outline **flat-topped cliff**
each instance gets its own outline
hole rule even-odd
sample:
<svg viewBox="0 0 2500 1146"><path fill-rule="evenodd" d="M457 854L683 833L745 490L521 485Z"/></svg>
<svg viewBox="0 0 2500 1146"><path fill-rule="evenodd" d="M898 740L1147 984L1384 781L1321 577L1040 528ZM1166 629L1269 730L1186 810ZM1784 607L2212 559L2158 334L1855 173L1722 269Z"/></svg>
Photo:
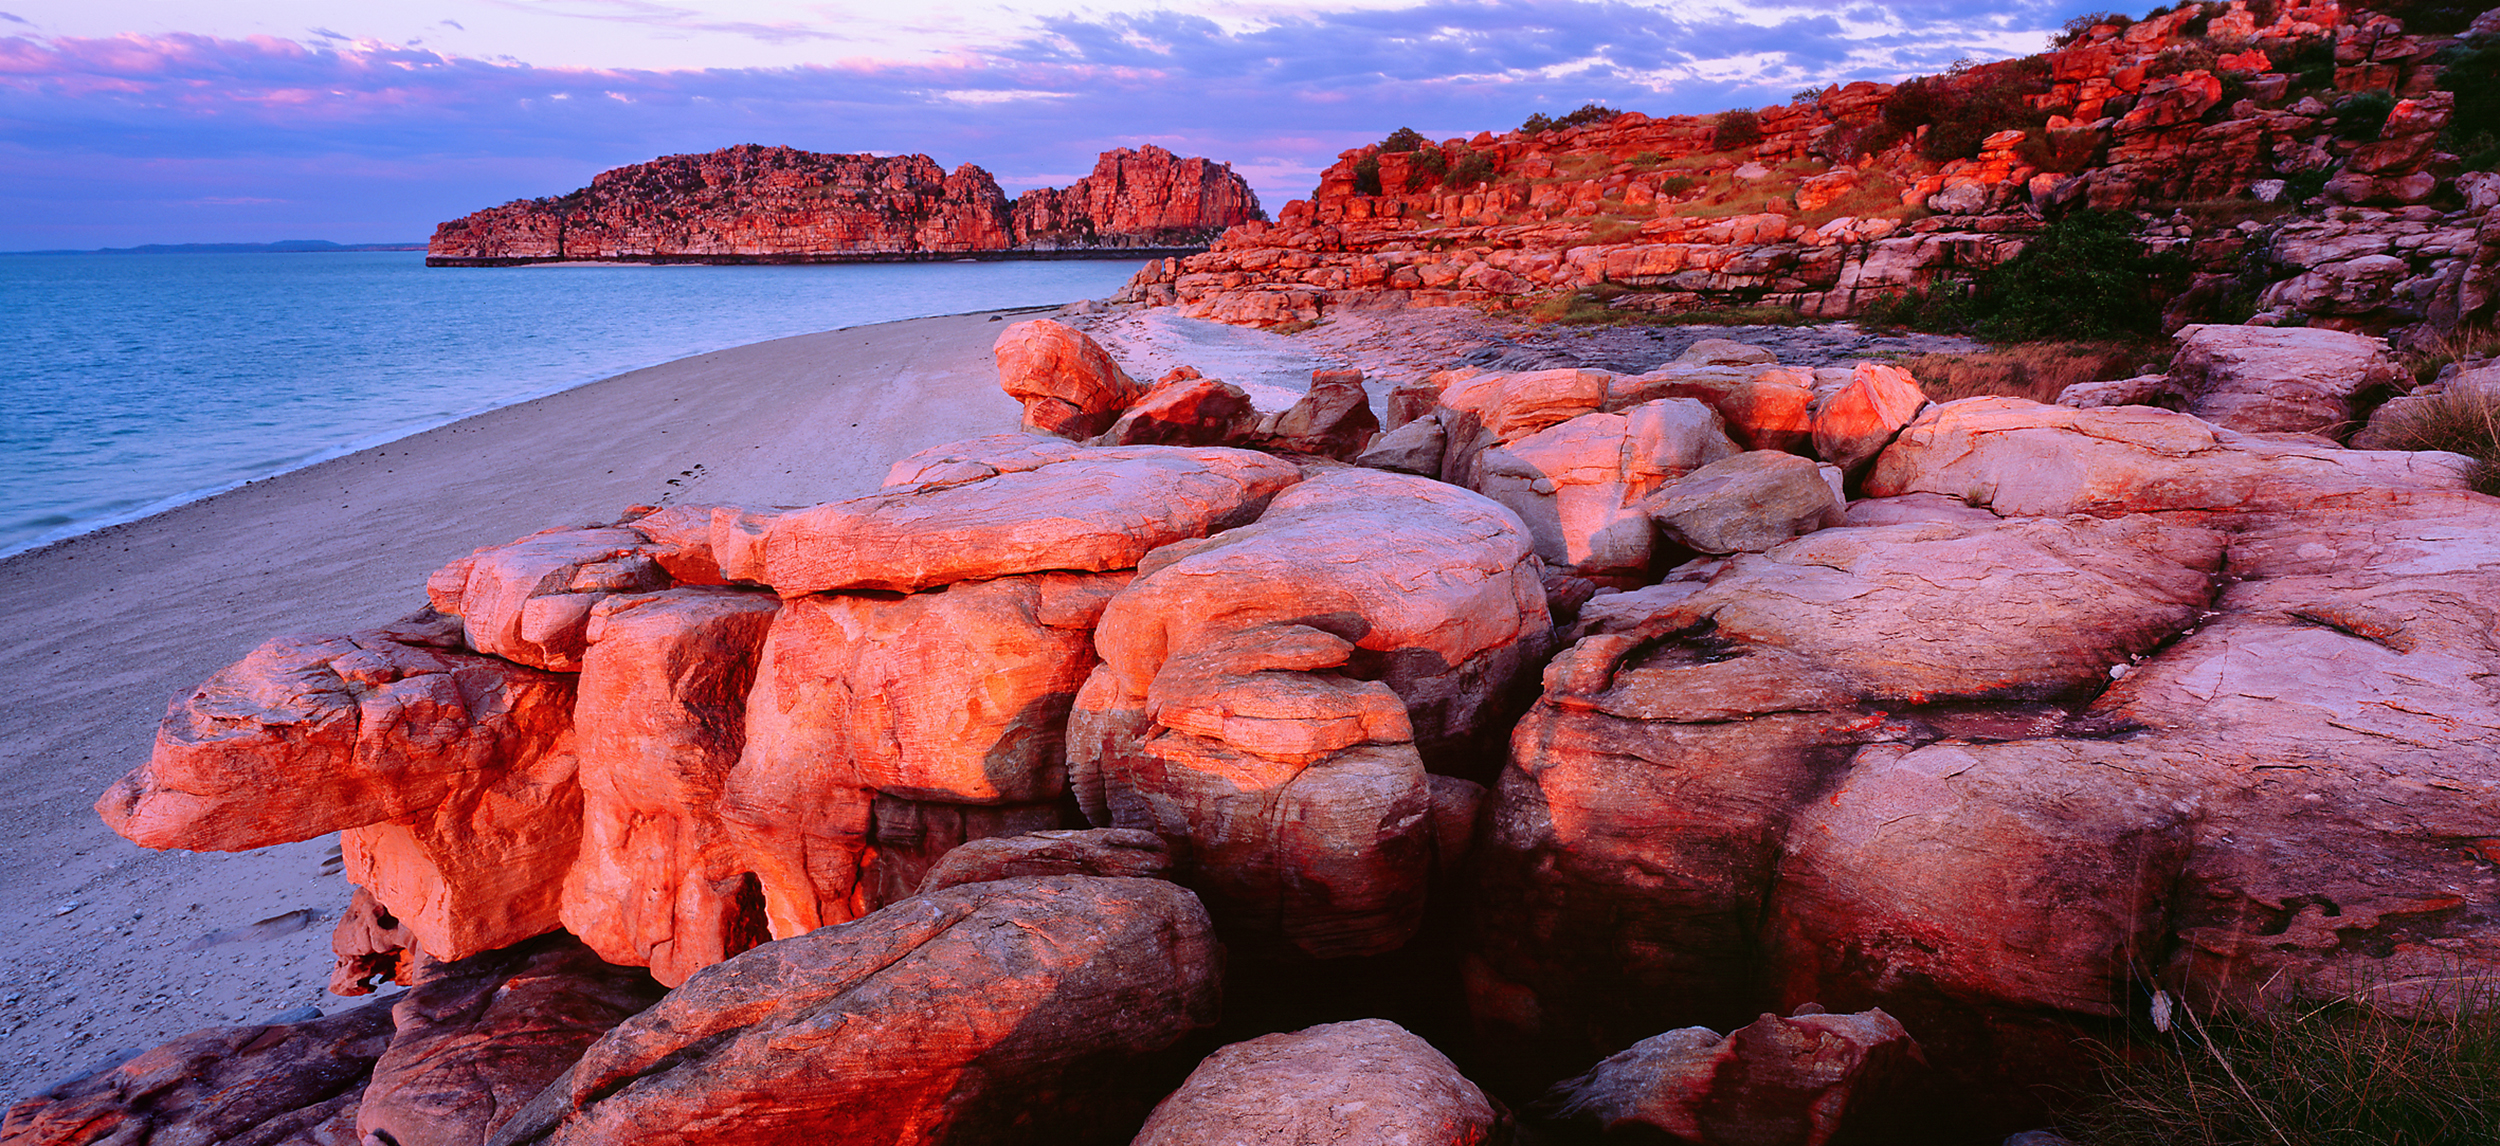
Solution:
<svg viewBox="0 0 2500 1146"><path fill-rule="evenodd" d="M967 163L948 173L928 157L831 154L743 144L701 155L675 155L603 172L588 186L558 197L514 201L440 224L428 247L428 265L475 266L551 261L701 262L826 262L978 257L1065 251L1172 251L1203 247L1227 227L1260 217L1256 195L1226 164L1178 156L1160 148L1118 149L1101 155L1094 173L1068 188L1034 190L1011 202L988 171Z"/></svg>
<svg viewBox="0 0 2500 1146"><path fill-rule="evenodd" d="M1393 302L1525 308L1578 294L1619 309L1671 312L1765 303L1840 318L1912 292L1954 288L2022 251L2049 223L2084 210L2127 213L2149 252L2183 256L2186 271L2164 292L2170 321L2292 321L2376 333L2446 329L2490 312L2500 271L2500 228L2485 224L2500 190L2485 114L2499 21L2455 35L2414 35L2392 16L2328 2L2304 6L2232 0L2074 29L2056 50L1902 82L1837 85L1782 106L1691 117L1599 113L1577 125L1432 142L1408 132L1340 156L1309 199L1289 202L1274 222L1240 225L1204 254L1148 267L1126 297L1256 326L1315 321L1331 308Z"/></svg>

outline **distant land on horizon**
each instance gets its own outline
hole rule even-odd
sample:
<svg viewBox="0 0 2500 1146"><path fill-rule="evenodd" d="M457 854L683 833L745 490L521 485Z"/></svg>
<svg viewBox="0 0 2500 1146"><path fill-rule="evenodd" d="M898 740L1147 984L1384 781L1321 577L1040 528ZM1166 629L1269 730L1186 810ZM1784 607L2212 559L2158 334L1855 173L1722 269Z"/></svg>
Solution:
<svg viewBox="0 0 2500 1146"><path fill-rule="evenodd" d="M325 240L285 240L271 243L207 243L147 244L131 247L84 249L56 249L0 252L0 254L29 255L82 254L89 253L122 254L216 253L311 253L389 251L424 251L426 242L341 244Z"/></svg>

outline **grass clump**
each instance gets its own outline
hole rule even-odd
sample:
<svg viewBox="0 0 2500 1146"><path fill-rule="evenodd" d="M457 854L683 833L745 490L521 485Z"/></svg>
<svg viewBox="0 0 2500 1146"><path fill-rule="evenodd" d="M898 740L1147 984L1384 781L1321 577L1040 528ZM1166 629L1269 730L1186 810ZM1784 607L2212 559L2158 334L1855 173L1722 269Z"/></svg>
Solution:
<svg viewBox="0 0 2500 1146"><path fill-rule="evenodd" d="M1940 402L1978 396L2007 396L2052 404L2069 385L2131 376L2138 365L2158 355L2155 347L2135 340L2102 342L2051 342L2015 344L1967 354L1933 353L1900 357L1894 364L1911 373L1930 400Z"/></svg>
<svg viewBox="0 0 2500 1146"><path fill-rule="evenodd" d="M2500 1017L2463 1002L2447 1014L2413 1022L2347 999L2296 1011L2201 1018L2183 1009L2164 1044L2112 1064L2099 1098L2071 1118L2069 1132L2087 1146L2346 1146L2463 1146L2500 1142Z"/></svg>
<svg viewBox="0 0 2500 1146"><path fill-rule="evenodd" d="M2463 455L2476 461L2470 479L2471 489L2500 497L2500 393L2479 389L2445 391L2407 404L2399 417L2394 418L2384 441L2386 448L2410 450L2440 450ZM2500 1089L2495 1089L2494 1101L2500 1101ZM2500 1133L2488 1140L2500 1143Z"/></svg>

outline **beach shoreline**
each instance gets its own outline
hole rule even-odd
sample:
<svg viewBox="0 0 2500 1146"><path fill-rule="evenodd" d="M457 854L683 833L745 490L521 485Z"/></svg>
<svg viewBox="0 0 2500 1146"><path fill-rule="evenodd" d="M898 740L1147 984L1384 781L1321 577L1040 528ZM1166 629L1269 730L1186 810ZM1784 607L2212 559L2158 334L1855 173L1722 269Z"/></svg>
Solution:
<svg viewBox="0 0 2500 1146"><path fill-rule="evenodd" d="M873 491L894 459L934 444L1016 428L1020 410L998 387L990 349L1004 322L1039 308L913 319L796 336L692 356L529 399L0 559L0 677L14 686L0 721L1 863L13 874L0 898L0 1074L12 1103L129 1049L152 1046L197 1028L249 1021L309 1004L332 1012L357 1002L326 995L329 931L350 890L328 859L332 837L231 855L144 851L107 831L90 806L109 783L144 760L166 702L278 633L347 631L388 623L424 605L424 577L454 557L547 527L616 519L631 504L807 505Z"/></svg>

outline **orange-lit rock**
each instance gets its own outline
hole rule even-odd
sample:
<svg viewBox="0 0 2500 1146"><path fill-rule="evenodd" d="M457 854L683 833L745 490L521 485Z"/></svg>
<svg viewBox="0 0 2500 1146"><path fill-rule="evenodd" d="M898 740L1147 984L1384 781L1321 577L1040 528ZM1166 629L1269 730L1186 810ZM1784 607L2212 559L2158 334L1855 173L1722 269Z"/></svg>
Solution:
<svg viewBox="0 0 2500 1146"><path fill-rule="evenodd" d="M1124 410L1146 396L1147 388L1131 379L1090 336L1047 318L1009 324L993 346L1002 389L1024 405L1023 428L1080 440L1100 434Z"/></svg>
<svg viewBox="0 0 2500 1146"><path fill-rule="evenodd" d="M1054 876L970 884L910 898L867 918L761 947L704 971L591 1046L576 1067L500 1131L495 1142L580 1146L660 1140L764 1146L781 1143L964 1144L1010 1141L1094 1141L1134 1126L1169 1078L1166 1051L1216 1018L1221 955L1203 909L1187 891L1163 881Z"/></svg>
<svg viewBox="0 0 2500 1146"><path fill-rule="evenodd" d="M680 589L656 594L611 596L593 612L575 712L576 744L583 801L581 855L564 878L562 916L568 929L610 962L648 967L662 983L674 984L690 973L764 939L762 913L718 818L718 799L744 744L745 706L760 649L779 603L769 594L711 589Z"/></svg>
<svg viewBox="0 0 2500 1146"><path fill-rule="evenodd" d="M1150 144L1137 148L1118 148L1099 155L1092 173L1064 189L1039 188L1019 195L1013 203L1012 220L1016 248L1027 250L1182 247L1203 247L1227 228L1259 217L1258 197L1230 165L1199 158L1184 158Z"/></svg>
<svg viewBox="0 0 2500 1146"><path fill-rule="evenodd" d="M1048 457L1040 464L946 485L907 486L781 515L767 533L765 571L769 583L783 594L857 590L914 591L958 581L1050 570L1104 571L1131 568L1151 549L1250 520L1276 492L1299 480L1300 469L1290 462L1246 450L1136 446L1077 451Z"/></svg>
<svg viewBox="0 0 2500 1146"><path fill-rule="evenodd" d="M1851 472L1871 461L1928 402L1914 379L1898 368L1874 363L1859 363L1848 385L1822 402L1813 417L1813 440L1816 453L1824 460Z"/></svg>
<svg viewBox="0 0 2500 1146"><path fill-rule="evenodd" d="M434 609L463 620L463 639L471 649L558 673L578 671L591 608L606 594L664 589L669 581L645 535L625 526L549 530L497 546L487 547L447 565L429 578L427 588Z"/></svg>
<svg viewBox="0 0 2500 1146"><path fill-rule="evenodd" d="M1044 573L961 583L908 596L814 595L790 600L774 621L746 710L744 753L728 778L719 807L738 836L739 865L756 875L774 935L786 937L859 915L881 899L867 883L876 794L942 805L1028 808L1053 806L1066 786L1065 729L1069 705L1095 663L1092 630L1106 602L1129 580L1125 571L1103 574ZM895 879L905 894L921 880L915 869ZM1048 813L1039 824L1006 825L1011 832L1058 825Z"/></svg>

